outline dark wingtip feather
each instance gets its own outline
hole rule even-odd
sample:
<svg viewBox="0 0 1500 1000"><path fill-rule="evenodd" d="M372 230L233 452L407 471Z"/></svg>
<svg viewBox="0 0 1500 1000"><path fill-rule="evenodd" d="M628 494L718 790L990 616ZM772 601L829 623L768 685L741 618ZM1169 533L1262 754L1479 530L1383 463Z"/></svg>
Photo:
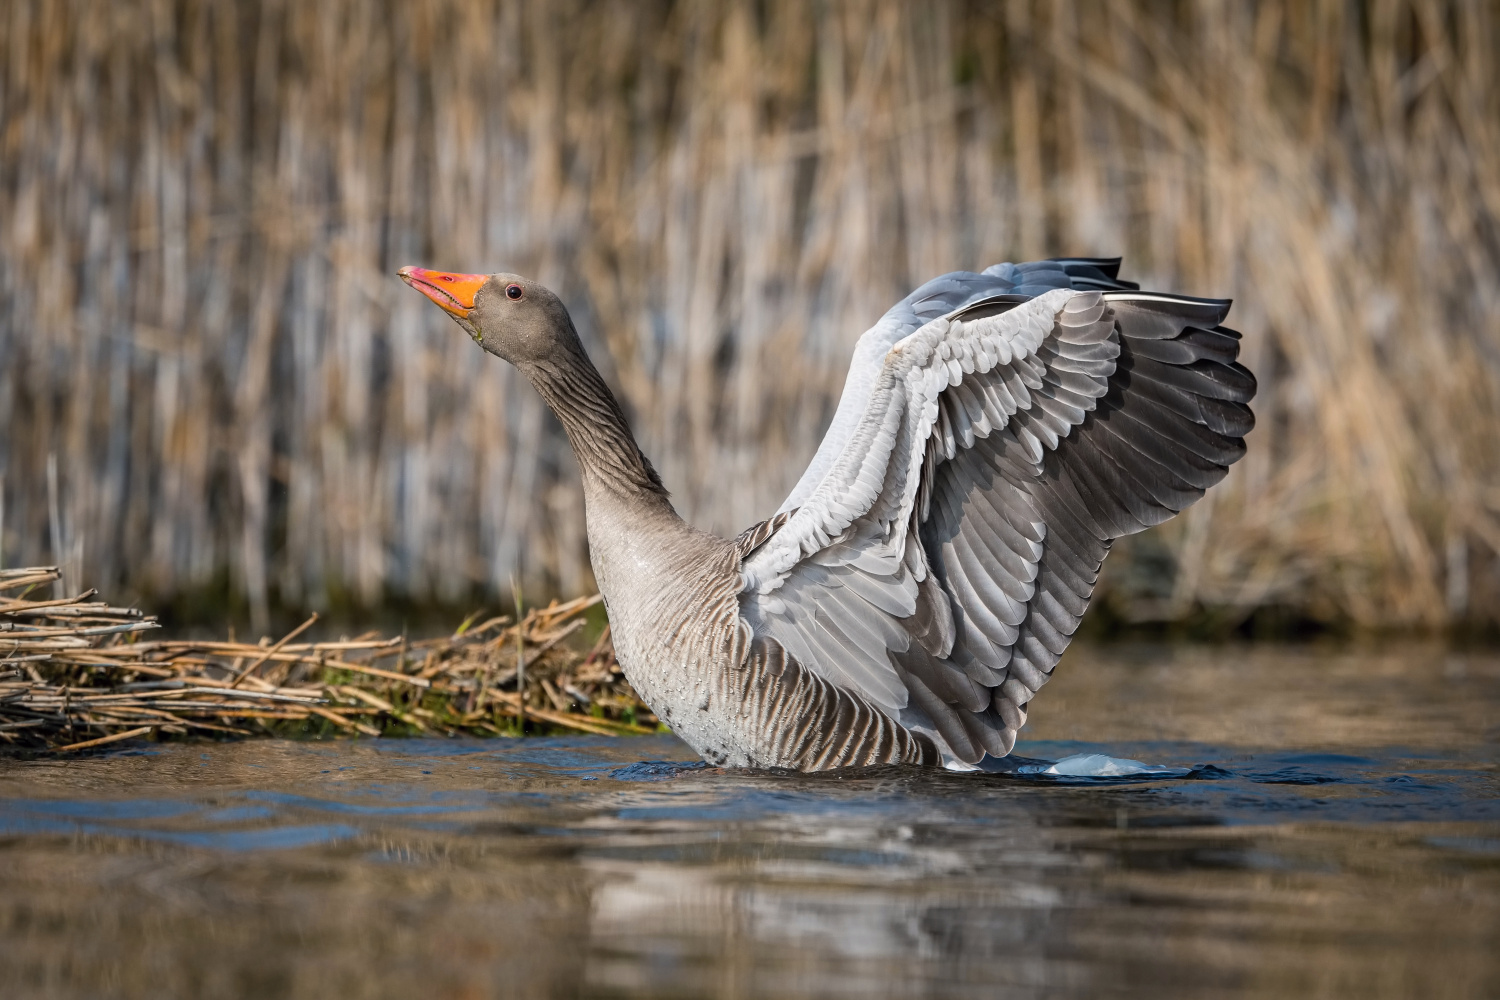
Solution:
<svg viewBox="0 0 1500 1000"><path fill-rule="evenodd" d="M1113 280L1118 278L1118 273L1122 263L1122 257L1058 257L1050 258L1051 261L1062 265L1065 271L1071 276L1075 274L1075 270L1093 269L1101 272L1103 276Z"/></svg>
<svg viewBox="0 0 1500 1000"><path fill-rule="evenodd" d="M1049 259L1053 263L1059 264L1070 279L1076 290L1134 290L1139 288L1139 284L1121 279L1117 276L1121 265L1121 258L1060 257Z"/></svg>
<svg viewBox="0 0 1500 1000"><path fill-rule="evenodd" d="M1209 329L1217 327L1227 315L1232 305L1232 300L1203 298L1184 295L1136 291L1107 292L1105 297L1120 319L1122 331L1125 335L1151 339L1176 337L1188 325ZM1133 317L1137 320L1134 330L1128 320Z"/></svg>

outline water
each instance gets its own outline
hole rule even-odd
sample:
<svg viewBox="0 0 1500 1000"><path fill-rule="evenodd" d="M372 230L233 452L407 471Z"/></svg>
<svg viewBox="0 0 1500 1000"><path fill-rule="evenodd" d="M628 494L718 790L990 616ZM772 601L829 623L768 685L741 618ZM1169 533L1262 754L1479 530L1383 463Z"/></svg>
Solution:
<svg viewBox="0 0 1500 1000"><path fill-rule="evenodd" d="M1500 657L1414 647L1373 651L1133 649L1074 650L1035 707L1031 736L1016 752L1033 760L1010 775L969 775L896 768L817 777L704 769L675 738L140 745L84 759L0 762L0 993L21 997L931 996L936 997L1492 997L1500 988ZM1094 753L1183 769L1188 777L1052 774L1041 763Z"/></svg>

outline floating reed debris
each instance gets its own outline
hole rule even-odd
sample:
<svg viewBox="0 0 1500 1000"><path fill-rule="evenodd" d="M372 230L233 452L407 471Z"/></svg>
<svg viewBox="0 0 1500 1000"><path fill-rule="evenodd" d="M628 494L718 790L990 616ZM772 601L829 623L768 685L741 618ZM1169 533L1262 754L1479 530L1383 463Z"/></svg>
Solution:
<svg viewBox="0 0 1500 1000"><path fill-rule="evenodd" d="M0 570L0 744L29 749L80 750L146 734L221 736L358 734L365 735L521 735L523 705L516 678L526 676L524 714L531 731L567 730L606 735L654 732L658 722L625 682L614 657L607 627L587 651L574 642L598 596L531 609L518 624L505 616L466 621L453 635L416 641L369 634L337 641L294 642L316 616L277 642L153 640L143 636L159 625L140 611L91 601L93 591L62 599L28 599L60 578L57 567Z"/></svg>

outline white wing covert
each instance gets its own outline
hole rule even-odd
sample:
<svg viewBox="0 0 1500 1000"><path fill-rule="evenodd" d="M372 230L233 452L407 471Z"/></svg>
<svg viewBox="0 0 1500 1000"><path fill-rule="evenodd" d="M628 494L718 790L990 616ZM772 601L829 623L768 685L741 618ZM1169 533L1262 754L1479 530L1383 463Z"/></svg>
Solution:
<svg viewBox="0 0 1500 1000"><path fill-rule="evenodd" d="M751 627L821 678L859 694L902 725L932 738L947 761L973 764L1009 753L1030 700L1046 680L1080 620L1112 538L1158 523L1197 499L1243 451L1255 381L1235 360L1238 336L1217 326L1229 304L1136 292L1109 273L1110 261L999 266L982 275L948 275L918 290L862 339L830 435L780 514L743 547L741 610ZM928 319L936 303L951 308Z"/></svg>

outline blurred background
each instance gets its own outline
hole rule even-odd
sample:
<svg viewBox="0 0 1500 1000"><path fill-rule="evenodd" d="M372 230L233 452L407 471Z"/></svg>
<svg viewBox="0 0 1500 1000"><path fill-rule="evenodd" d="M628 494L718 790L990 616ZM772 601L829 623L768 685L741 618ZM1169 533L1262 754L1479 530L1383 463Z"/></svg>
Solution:
<svg viewBox="0 0 1500 1000"><path fill-rule="evenodd" d="M191 619L252 622L307 609L457 608L509 594L513 575L531 594L569 597L591 589L576 470L560 429L530 387L393 276L398 265L529 273L560 292L686 518L727 535L772 512L811 456L829 418L857 336L917 283L945 271L1055 255L1124 255L1123 275L1150 287L1237 300L1230 319L1260 386L1248 456L1189 514L1119 546L1105 567L1103 619L1254 630L1289 623L1340 627L1485 628L1500 619L1500 7L1488 0L1104 2L581 2L466 0L11 0L0 8L0 550L5 565L61 562L68 582Z"/></svg>

